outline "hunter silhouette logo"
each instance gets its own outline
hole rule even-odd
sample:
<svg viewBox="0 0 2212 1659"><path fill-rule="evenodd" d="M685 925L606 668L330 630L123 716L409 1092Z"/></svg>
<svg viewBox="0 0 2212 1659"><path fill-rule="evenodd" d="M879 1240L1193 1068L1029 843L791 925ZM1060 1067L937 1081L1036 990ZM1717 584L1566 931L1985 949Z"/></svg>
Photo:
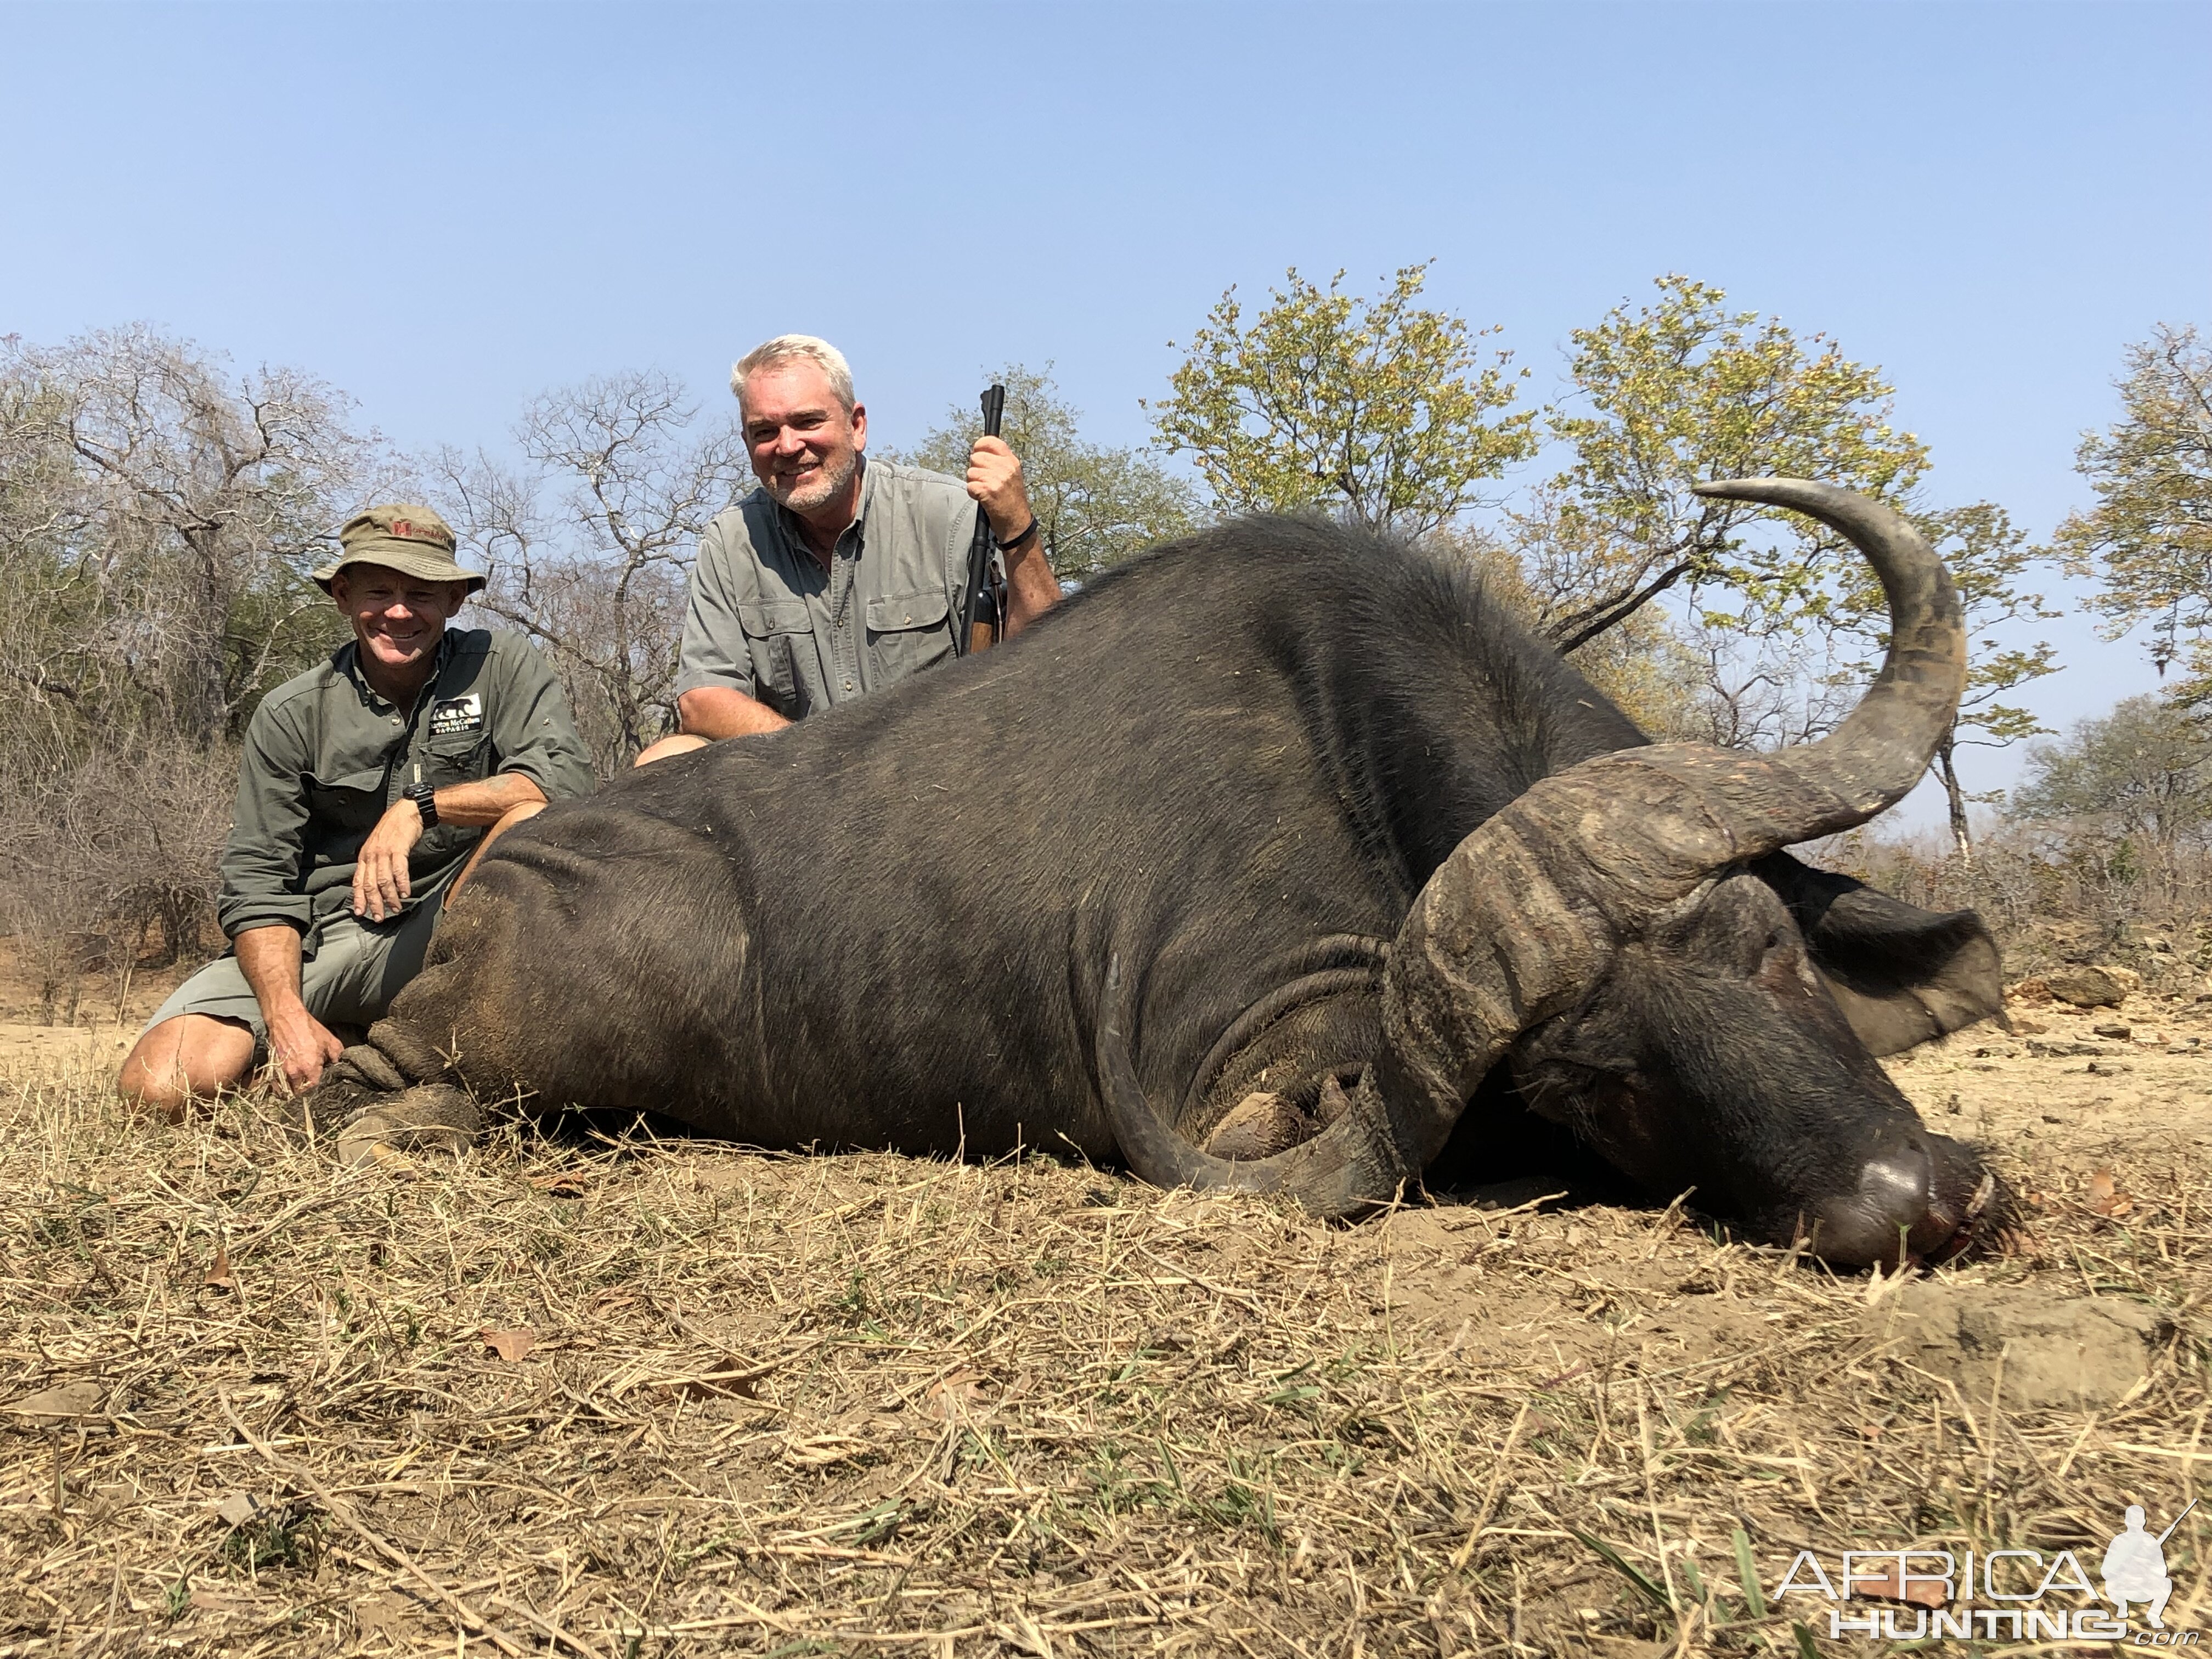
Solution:
<svg viewBox="0 0 2212 1659"><path fill-rule="evenodd" d="M2144 1509L2131 1505L2125 1510L2125 1529L2112 1540L2100 1565L2106 1599L2112 1602L2117 1618L2126 1619L2130 1602L2146 1602L2144 1617L2153 1630L2164 1630L2163 1613L2173 1586L2166 1571L2162 1546L2198 1500L2193 1499L2164 1531L2153 1539L2144 1528Z"/></svg>
<svg viewBox="0 0 2212 1659"><path fill-rule="evenodd" d="M1827 1635L1893 1640L1957 1639L2112 1641L2127 1638L2130 1607L2139 1607L2149 1631L2135 1635L2138 1645L2194 1646L2198 1632L2167 1632L2163 1617L2173 1589L2163 1547L2197 1504L2193 1499L2161 1533L2150 1534L2141 1505L2126 1509L2124 1529L2112 1538L2100 1563L2104 1601L2075 1553L2014 1548L1960 1552L1921 1548L1845 1552L1832 1576L1814 1551L1799 1551L1772 1595L1778 1606L1791 1594L1813 1594L1830 1601Z"/></svg>

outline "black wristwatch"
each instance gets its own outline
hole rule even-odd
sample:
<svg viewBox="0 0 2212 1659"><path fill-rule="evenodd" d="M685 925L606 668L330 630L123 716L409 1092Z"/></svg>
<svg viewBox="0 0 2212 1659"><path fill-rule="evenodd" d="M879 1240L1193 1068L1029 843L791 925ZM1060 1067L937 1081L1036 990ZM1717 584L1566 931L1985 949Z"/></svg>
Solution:
<svg viewBox="0 0 2212 1659"><path fill-rule="evenodd" d="M419 781L410 785L403 790L403 797L416 805L424 830L434 828L440 822L433 787L427 782Z"/></svg>

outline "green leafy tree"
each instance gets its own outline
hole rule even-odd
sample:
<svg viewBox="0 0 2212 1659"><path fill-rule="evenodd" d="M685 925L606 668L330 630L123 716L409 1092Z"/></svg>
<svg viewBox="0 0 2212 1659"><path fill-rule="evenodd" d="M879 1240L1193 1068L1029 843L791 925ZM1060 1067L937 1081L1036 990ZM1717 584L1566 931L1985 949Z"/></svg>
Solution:
<svg viewBox="0 0 2212 1659"><path fill-rule="evenodd" d="M2009 814L2019 819L2077 823L2106 838L2132 837L2166 849L2185 841L2202 840L2212 828L2212 738L2188 711L2166 697L2144 694L2122 701L2106 716L2080 722L2063 742L2033 748L2028 757L2028 781L2012 793Z"/></svg>
<svg viewBox="0 0 2212 1659"><path fill-rule="evenodd" d="M1332 511L1358 525L1419 537L1447 524L1474 502L1476 486L1534 453L1534 411L1510 413L1519 380L1503 350L1486 365L1475 331L1462 318L1419 306L1428 264L1399 270L1385 293L1372 301L1343 293L1341 270L1322 289L1292 270L1249 327L1233 286L1192 337L1169 397L1151 406L1159 441L1171 453L1188 455L1225 512Z"/></svg>
<svg viewBox="0 0 2212 1659"><path fill-rule="evenodd" d="M1687 647L1706 659L1703 699L1717 740L1741 742L1814 736L1830 722L1887 642L1887 605L1872 571L1833 532L1784 510L1697 496L1695 483L1737 476L1808 477L1857 489L1909 511L1929 460L1924 445L1890 423L1892 386L1819 334L1802 339L1778 319L1728 308L1723 289L1668 275L1650 306L1616 307L1598 326L1574 333L1573 400L1551 423L1575 457L1506 526L1538 600L1538 626L1565 652L1586 651L1627 625L1649 623L1653 603L1673 592L1685 599L1670 656ZM1950 566L1966 614L1971 655L1968 686L1957 721L1936 757L1959 851L1972 857L1966 793L1957 772L1959 746L2008 744L2044 730L2008 694L2057 666L2051 646L2013 644L2013 626L2055 615L2027 583L2038 556L2000 507L1987 502L1913 515ZM1825 634L1830 662L1822 669L1791 636ZM1644 627L1646 654L1659 637Z"/></svg>
<svg viewBox="0 0 2212 1659"><path fill-rule="evenodd" d="M2048 732L2027 708L2001 699L2059 667L2054 647L2045 641L2019 646L2002 632L2021 623L2056 619L2059 614L2025 586L2039 556L2000 507L1982 501L1963 507L1916 515L1916 522L1948 568L1960 601L1970 654L1966 686L1952 726L1938 748L1932 767L1946 790L1950 832L1959 854L1970 861L1974 854L1966 806L1999 797L1967 794L1959 779L1955 752L1960 746L2001 747ZM1885 652L1888 642L1887 600L1873 572L1861 562L1843 584L1832 611L1838 633ZM1875 661L1869 656L1849 664L1850 683L1862 684Z"/></svg>
<svg viewBox="0 0 2212 1659"><path fill-rule="evenodd" d="M1188 532L1198 521L1196 491L1143 449L1094 445L1080 434L1080 412L1063 399L1050 372L1010 362L991 377L1007 389L1002 434L1022 460L1026 488L1040 523L1042 544L1055 574L1079 581L1149 546ZM957 477L963 475L981 422L973 403L953 406L906 459Z"/></svg>
<svg viewBox="0 0 2212 1659"><path fill-rule="evenodd" d="M1572 652L1677 587L1693 597L1707 587L1726 587L1735 610L1704 610L1705 622L1746 632L1796 629L1816 618L1844 544L1822 527L1778 508L1695 496L1696 483L1764 474L1811 477L1889 499L1903 498L1926 469L1926 447L1890 424L1892 386L1820 334L1801 339L1778 319L1726 309L1723 290L1672 274L1656 280L1656 302L1639 309L1620 306L1595 327L1573 332L1571 405L1552 416L1553 435L1573 448L1574 462L1539 493L1535 509L1521 516L1516 535L1564 572L1546 628L1563 651Z"/></svg>
<svg viewBox="0 0 2212 1659"><path fill-rule="evenodd" d="M2126 374L2119 382L2123 417L2106 432L2085 434L2077 453L2077 467L2100 498L2094 508L2069 516L2058 530L2055 545L2078 573L2095 575L2103 584L2096 603L2123 631L2146 622L2153 624L2151 653L2160 672L2185 658L2188 677L2177 690L2181 701L2192 704L2212 695L2212 665L2203 643L2212 618L2212 350L2200 343L2195 328L2160 326L2150 340L2128 348Z"/></svg>

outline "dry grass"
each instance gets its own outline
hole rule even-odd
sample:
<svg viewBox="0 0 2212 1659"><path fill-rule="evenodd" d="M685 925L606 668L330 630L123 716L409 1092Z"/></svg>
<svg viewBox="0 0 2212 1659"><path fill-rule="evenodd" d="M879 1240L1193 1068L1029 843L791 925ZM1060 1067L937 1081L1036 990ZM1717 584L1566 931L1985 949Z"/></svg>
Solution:
<svg viewBox="0 0 2212 1659"><path fill-rule="evenodd" d="M1866 1305L1888 1287L1710 1237L1675 1212L1424 1210L1344 1229L1249 1199L1169 1194L1041 1158L981 1168L873 1156L809 1159L514 1133L453 1166L343 1170L284 1140L250 1100L176 1130L125 1119L94 1079L52 1072L0 1086L0 1180L8 1231L0 1322L0 1654L570 1653L609 1658L700 1653L1802 1653L1812 1602L1761 1617L1739 1581L1738 1531L1770 1590L1793 1552L1935 1543L2100 1549L2127 1501L2169 1516L2192 1497L2208 1401L2197 1330L2212 1267L2203 1222L2212 1159L2122 1170L2136 1208L2116 1220L2076 1202L2080 1170L2010 1165L2047 1199L2027 1252L1949 1275L2150 1300L2177 1326L2144 1389L2118 1409L2022 1413L1910 1369L1865 1333ZM2169 1625L2191 1626L2206 1595L2203 1510L2167 1546L2179 1587ZM6 1407L75 1383L79 1415L48 1426Z"/></svg>

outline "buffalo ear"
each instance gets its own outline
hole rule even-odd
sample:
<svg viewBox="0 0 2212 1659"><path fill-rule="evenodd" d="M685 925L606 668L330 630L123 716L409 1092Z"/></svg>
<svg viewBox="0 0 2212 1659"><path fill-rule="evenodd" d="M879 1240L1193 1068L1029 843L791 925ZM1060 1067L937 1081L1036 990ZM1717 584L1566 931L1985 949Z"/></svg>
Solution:
<svg viewBox="0 0 2212 1659"><path fill-rule="evenodd" d="M2002 1012L2002 963L1996 943L1976 911L1932 913L1887 896L1852 878L1814 868L1779 852L1759 860L1751 867L1777 891L1798 922L1813 962L1857 1037L1876 1057L1895 1054Z"/></svg>

